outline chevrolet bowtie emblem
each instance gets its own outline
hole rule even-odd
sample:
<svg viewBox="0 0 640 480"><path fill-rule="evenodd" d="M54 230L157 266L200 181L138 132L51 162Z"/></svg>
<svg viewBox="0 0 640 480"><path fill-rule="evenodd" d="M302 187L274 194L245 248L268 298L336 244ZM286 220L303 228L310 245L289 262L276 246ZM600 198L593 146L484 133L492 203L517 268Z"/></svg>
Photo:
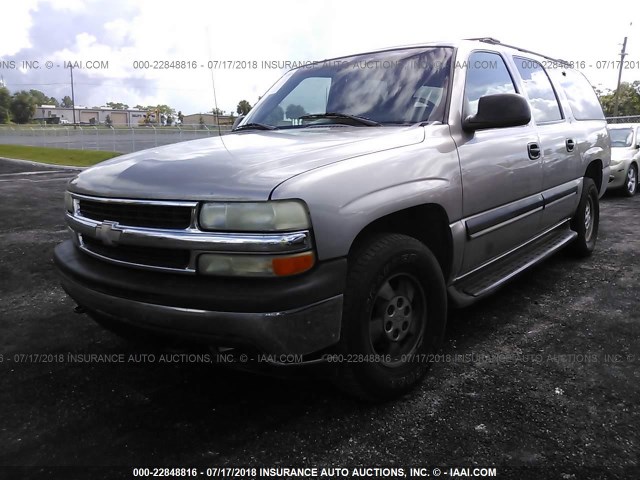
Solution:
<svg viewBox="0 0 640 480"><path fill-rule="evenodd" d="M96 227L96 238L100 240L104 245L111 246L117 244L122 234L123 230L117 228L117 222L105 221Z"/></svg>

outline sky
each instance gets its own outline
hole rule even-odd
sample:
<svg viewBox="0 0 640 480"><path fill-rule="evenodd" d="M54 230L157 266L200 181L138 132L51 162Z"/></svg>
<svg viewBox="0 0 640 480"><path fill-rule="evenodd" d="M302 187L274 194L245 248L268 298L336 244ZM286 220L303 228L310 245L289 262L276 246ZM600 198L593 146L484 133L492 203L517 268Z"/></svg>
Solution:
<svg viewBox="0 0 640 480"><path fill-rule="evenodd" d="M71 94L69 69L64 62L83 62L73 70L76 105L98 106L110 101L146 105L167 104L186 114L210 111L214 105L214 83L218 108L230 112L244 98L252 104L286 71L285 62L308 62L393 46L474 37L494 37L503 42L566 60L586 63L583 72L596 88L615 88L618 72L614 62L618 60L623 38L628 36L626 60L632 62L623 73L622 81L640 80L640 1L612 0L606 3L567 2L539 0L534 3L495 0L446 2L395 0L391 2L328 0L216 1L106 0L9 0L2 5L3 26L0 30L0 76L11 91L37 89L58 99ZM168 69L150 68L164 61L194 62L196 68Z"/></svg>

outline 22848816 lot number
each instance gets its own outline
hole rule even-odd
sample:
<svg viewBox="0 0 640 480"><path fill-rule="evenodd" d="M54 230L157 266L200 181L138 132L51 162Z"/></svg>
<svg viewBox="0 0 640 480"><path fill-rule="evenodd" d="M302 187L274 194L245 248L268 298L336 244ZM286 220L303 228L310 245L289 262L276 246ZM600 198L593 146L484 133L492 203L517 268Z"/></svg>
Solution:
<svg viewBox="0 0 640 480"><path fill-rule="evenodd" d="M152 468L133 468L132 473L133 477L197 477L199 473L197 468L167 468L169 467L161 468L156 467Z"/></svg>

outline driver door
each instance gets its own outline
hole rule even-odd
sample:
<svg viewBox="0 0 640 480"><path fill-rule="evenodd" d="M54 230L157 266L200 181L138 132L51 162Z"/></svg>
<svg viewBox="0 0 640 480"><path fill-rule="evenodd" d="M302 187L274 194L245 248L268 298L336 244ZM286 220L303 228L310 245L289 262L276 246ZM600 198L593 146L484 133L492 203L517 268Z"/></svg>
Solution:
<svg viewBox="0 0 640 480"><path fill-rule="evenodd" d="M463 132L457 144L461 168L463 195L463 216L467 232L462 269L462 274L467 273L529 240L539 231L543 207L541 192L543 175L541 154L536 127L531 123L523 126L479 130L472 133ZM468 59L462 111L463 118L476 113L479 97L499 93L518 93L511 75L501 55L495 52L473 51Z"/></svg>

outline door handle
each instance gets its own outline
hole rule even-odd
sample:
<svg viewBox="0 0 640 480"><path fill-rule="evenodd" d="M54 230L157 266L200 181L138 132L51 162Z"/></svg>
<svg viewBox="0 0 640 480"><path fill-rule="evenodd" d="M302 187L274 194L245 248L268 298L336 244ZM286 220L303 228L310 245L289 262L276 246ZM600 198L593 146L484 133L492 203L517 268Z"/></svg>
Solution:
<svg viewBox="0 0 640 480"><path fill-rule="evenodd" d="M571 152L573 151L575 147L575 143L573 139L567 139L566 142L566 148L567 152Z"/></svg>
<svg viewBox="0 0 640 480"><path fill-rule="evenodd" d="M533 160L539 159L541 155L541 151L540 147L537 143L533 142L528 144L527 147L529 158Z"/></svg>

